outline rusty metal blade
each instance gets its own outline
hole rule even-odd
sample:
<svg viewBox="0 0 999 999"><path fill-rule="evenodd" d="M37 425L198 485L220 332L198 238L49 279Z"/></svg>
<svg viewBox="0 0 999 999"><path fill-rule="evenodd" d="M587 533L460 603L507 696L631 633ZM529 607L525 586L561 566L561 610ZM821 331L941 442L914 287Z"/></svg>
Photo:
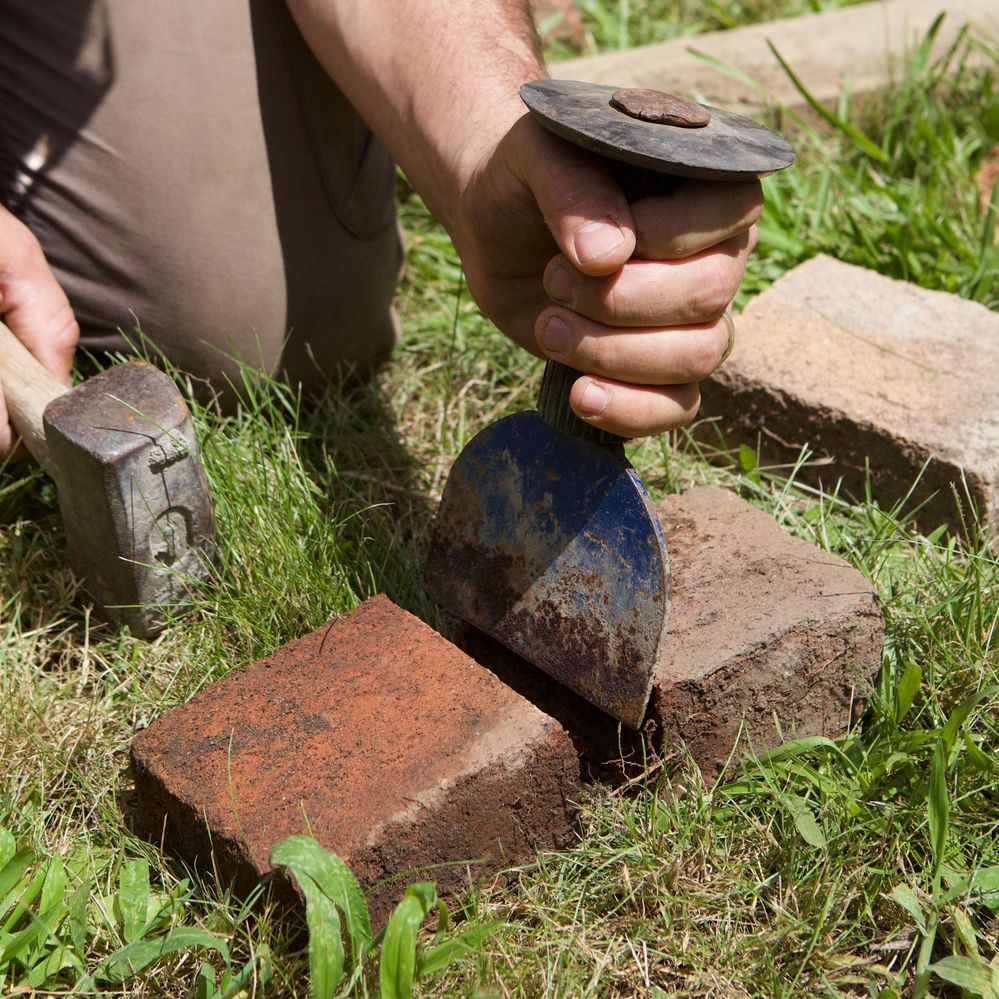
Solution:
<svg viewBox="0 0 999 999"><path fill-rule="evenodd" d="M659 522L645 489L620 447L580 440L553 429L535 412L505 418L478 434L457 459L446 484L431 543L426 574L427 591L440 605L477 626L605 711L636 729L643 721L668 617L668 558Z"/></svg>

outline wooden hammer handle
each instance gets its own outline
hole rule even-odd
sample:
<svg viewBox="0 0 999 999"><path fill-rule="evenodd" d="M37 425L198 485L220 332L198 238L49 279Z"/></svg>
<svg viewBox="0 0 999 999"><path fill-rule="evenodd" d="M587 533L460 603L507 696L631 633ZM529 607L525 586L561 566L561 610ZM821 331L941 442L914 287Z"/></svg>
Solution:
<svg viewBox="0 0 999 999"><path fill-rule="evenodd" d="M68 391L67 387L41 365L7 326L0 322L0 381L10 421L32 455L48 473L52 474L43 424L43 411L52 400Z"/></svg>

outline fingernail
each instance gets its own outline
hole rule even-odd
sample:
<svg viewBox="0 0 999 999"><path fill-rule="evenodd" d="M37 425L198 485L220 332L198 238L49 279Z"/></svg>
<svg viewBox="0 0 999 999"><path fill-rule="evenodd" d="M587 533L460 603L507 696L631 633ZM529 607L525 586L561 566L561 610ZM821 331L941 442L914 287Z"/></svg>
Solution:
<svg viewBox="0 0 999 999"><path fill-rule="evenodd" d="M586 263L600 258L620 246L625 237L621 229L611 221L591 221L586 223L577 230L573 238L573 244L576 255L580 263Z"/></svg>
<svg viewBox="0 0 999 999"><path fill-rule="evenodd" d="M591 381L584 390L578 405L580 411L587 416L596 416L603 412L609 401L608 393L600 386Z"/></svg>
<svg viewBox="0 0 999 999"><path fill-rule="evenodd" d="M547 352L554 353L564 353L568 344L570 331L568 323L560 316L554 314L548 321L544 329L543 337L544 347Z"/></svg>
<svg viewBox="0 0 999 999"><path fill-rule="evenodd" d="M566 268L559 266L554 269L549 278L547 290L550 298L566 304L570 302L572 294L572 276Z"/></svg>

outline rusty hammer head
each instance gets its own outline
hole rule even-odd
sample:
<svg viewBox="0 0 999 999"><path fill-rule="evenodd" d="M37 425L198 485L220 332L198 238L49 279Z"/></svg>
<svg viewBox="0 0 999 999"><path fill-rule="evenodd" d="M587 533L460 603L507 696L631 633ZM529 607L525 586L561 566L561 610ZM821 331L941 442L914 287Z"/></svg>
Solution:
<svg viewBox="0 0 999 999"><path fill-rule="evenodd" d="M56 481L72 567L105 615L143 638L160 632L168 615L189 601L191 585L207 578L214 555L214 513L188 409L170 377L142 361L113 366L69 391L40 365L9 330L0 322L0 376L10 420L33 455Z"/></svg>

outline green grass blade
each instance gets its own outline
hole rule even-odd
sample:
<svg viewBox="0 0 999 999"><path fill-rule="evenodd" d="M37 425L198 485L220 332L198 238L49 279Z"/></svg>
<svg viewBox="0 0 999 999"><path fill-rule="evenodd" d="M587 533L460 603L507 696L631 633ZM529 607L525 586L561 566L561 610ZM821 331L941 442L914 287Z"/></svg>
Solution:
<svg viewBox="0 0 999 999"><path fill-rule="evenodd" d="M945 739L941 736L936 743L932 760L927 800L927 812L934 880L938 879L945 852L949 825L950 803L947 785L947 773L949 750Z"/></svg>
<svg viewBox="0 0 999 999"><path fill-rule="evenodd" d="M24 929L17 933L13 937L0 952L0 968L6 965L12 960L17 958L37 940L45 934L46 926L38 920L33 918Z"/></svg>
<svg viewBox="0 0 999 999"><path fill-rule="evenodd" d="M18 889L10 895L17 895L16 902L10 910L1 928L5 932L11 932L22 917L29 906L34 903L41 891L44 880L45 873L43 869L39 868L28 883L22 890ZM6 908L6 904L0 906L0 910Z"/></svg>
<svg viewBox="0 0 999 999"><path fill-rule="evenodd" d="M479 952L485 939L497 930L503 924L498 921L473 926L456 937L425 949L417 957L417 977L438 973L457 961L473 953Z"/></svg>
<svg viewBox="0 0 999 999"><path fill-rule="evenodd" d="M233 975L222 990L220 999L233 999L251 992L254 976L261 986L266 986L271 980L273 974L272 969L270 950L267 945L260 945L251 958L238 973Z"/></svg>
<svg viewBox="0 0 999 999"><path fill-rule="evenodd" d="M21 889L17 887L35 858L34 853L28 848L24 848L12 856L0 871L0 920L4 919L12 906L16 905Z"/></svg>
<svg viewBox="0 0 999 999"><path fill-rule="evenodd" d="M890 166L891 158L875 143L850 122L839 118L812 95L781 55L771 41L767 40L768 46L795 87L815 112L836 129L851 139L854 144L869 156L883 166Z"/></svg>

